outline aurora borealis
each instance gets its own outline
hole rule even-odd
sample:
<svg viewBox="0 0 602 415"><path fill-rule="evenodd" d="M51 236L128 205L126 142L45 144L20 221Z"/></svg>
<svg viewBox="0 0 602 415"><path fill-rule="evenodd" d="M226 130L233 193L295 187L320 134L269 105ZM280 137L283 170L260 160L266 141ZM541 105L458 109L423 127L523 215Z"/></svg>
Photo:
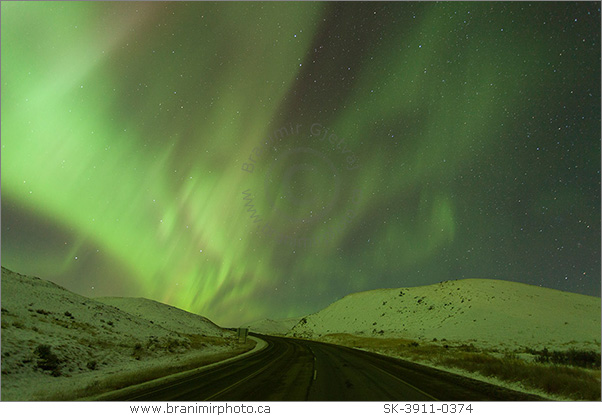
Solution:
<svg viewBox="0 0 602 415"><path fill-rule="evenodd" d="M371 289L424 285L457 278L495 278L600 296L600 3L318 3L2 2L2 266L48 279L86 296L144 296L204 315L221 325L236 325L260 318L291 317L313 312L349 293Z"/></svg>

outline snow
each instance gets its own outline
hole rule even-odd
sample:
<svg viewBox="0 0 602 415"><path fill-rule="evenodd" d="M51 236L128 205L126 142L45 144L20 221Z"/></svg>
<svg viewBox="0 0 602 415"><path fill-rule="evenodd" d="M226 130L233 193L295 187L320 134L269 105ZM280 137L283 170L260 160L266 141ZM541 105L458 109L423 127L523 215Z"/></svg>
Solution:
<svg viewBox="0 0 602 415"><path fill-rule="evenodd" d="M180 333L195 334L201 334L213 336L224 336L225 331L208 319L199 315L187 312L178 308L161 303L156 301L143 298L111 297L100 297L94 299L106 305L112 306L133 315L153 322L154 324Z"/></svg>
<svg viewBox="0 0 602 415"><path fill-rule="evenodd" d="M284 335L288 332L299 322L301 318L297 317L298 318L276 319L275 320L269 319L264 319L252 322L244 325L243 327L248 327L251 332L269 335Z"/></svg>
<svg viewBox="0 0 602 415"><path fill-rule="evenodd" d="M316 338L326 334L345 333L368 337L381 337L414 339L418 341L445 340L450 344L472 343L479 348L498 348L512 350L525 347L563 350L571 347L600 351L601 327L601 303L599 298L519 283L489 279L465 279L445 282L428 286L394 289L382 289L351 294L320 311L304 318L289 331L288 335L300 337Z"/></svg>
<svg viewBox="0 0 602 415"><path fill-rule="evenodd" d="M36 277L26 276L2 268L2 400L23 400L38 399L60 391L67 394L115 375L177 365L200 358L235 350L234 334L217 326L207 319L180 309L143 298L88 298ZM593 297L512 282L484 279L466 279L419 287L374 290L349 295L318 312L301 319L263 320L247 324L253 331L261 333L316 338L327 334L346 333L368 337L414 339L418 341L445 340L449 344L473 344L478 347L515 350L526 347L559 350L569 348L600 350L600 298ZM60 361L60 376L53 377L49 371L37 367L39 358L34 351L40 345L49 345ZM202 340L202 349L193 348Z"/></svg>
<svg viewBox="0 0 602 415"><path fill-rule="evenodd" d="M268 343L261 339L253 336L248 336L248 338L253 340L255 344L254 348L246 352L239 355L197 368L177 373L148 381L143 383L130 386L119 390L107 392L100 395L94 396L89 400L101 401L110 400L121 400L129 394L144 390L150 388L157 388L177 381L182 379L186 379L197 374L201 373L223 364L236 361L244 358L251 354L267 348Z"/></svg>
<svg viewBox="0 0 602 415"><path fill-rule="evenodd" d="M28 400L58 391L72 391L105 378L109 375L179 364L184 361L234 350L236 346L234 333L220 328L205 318L170 306L146 299L110 298L95 300L71 292L51 282L35 277L18 274L2 267L2 400ZM38 368L39 356L34 352L39 345L48 345L60 361L60 374Z"/></svg>

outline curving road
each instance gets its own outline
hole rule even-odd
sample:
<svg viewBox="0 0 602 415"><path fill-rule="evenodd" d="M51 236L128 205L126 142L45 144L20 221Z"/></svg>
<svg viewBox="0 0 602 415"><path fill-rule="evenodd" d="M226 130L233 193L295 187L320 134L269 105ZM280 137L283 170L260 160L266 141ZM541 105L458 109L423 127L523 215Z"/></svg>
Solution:
<svg viewBox="0 0 602 415"><path fill-rule="evenodd" d="M227 363L187 377L177 379L173 382L130 393L119 394L115 400L167 401L348 401L429 401L433 400L456 401L501 400L540 400L536 396L524 394L416 364L344 347L304 340L257 335L269 344L266 348L243 359Z"/></svg>

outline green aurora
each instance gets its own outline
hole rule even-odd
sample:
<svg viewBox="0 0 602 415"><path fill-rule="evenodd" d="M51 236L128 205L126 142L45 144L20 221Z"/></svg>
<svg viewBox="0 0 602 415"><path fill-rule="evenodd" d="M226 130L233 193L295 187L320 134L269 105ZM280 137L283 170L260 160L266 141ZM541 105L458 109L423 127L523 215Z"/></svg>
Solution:
<svg viewBox="0 0 602 415"><path fill-rule="evenodd" d="M290 317L312 312L349 293L368 289L421 285L457 278L494 278L511 280L600 296L600 3L288 3L2 2L2 266L53 280L83 295L145 296L205 315L219 324L232 325L264 317Z"/></svg>

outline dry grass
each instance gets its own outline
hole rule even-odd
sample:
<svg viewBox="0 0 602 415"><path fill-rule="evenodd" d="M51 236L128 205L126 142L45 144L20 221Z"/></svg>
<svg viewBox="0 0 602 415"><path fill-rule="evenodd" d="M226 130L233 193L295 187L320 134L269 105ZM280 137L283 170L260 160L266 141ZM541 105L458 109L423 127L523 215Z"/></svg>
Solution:
<svg viewBox="0 0 602 415"><path fill-rule="evenodd" d="M408 339L376 338L367 338L344 334L324 335L320 340L345 346L365 349L391 356L419 362L424 362L450 368L455 368L493 378L506 382L519 384L526 388L535 391L539 390L556 397L573 400L600 401L601 397L600 369L588 369L563 365L535 362L536 354L532 362L521 359L514 353L499 354L494 351L480 350L471 344L467 345L452 346L440 341L421 344Z"/></svg>
<svg viewBox="0 0 602 415"><path fill-rule="evenodd" d="M120 389L184 371L190 370L204 366L236 356L249 350L255 346L255 342L249 339L246 344L234 344L234 348L224 352L210 355L203 355L183 360L179 363L140 370L135 370L108 376L104 379L100 381L95 381L78 390L62 392L44 396L39 396L34 400L63 401L69 401L93 397L103 393ZM213 337L199 336L189 336L191 339L192 349L203 349L207 344L218 345L233 344L233 340Z"/></svg>
<svg viewBox="0 0 602 415"><path fill-rule="evenodd" d="M548 365L526 362L517 358L507 357L498 357L485 353L471 352L473 353L459 352L449 356L438 358L437 363L447 367L455 367L485 376L490 376L508 382L519 383L528 388L544 391L549 394L576 400L600 401L600 382L590 370L579 368L557 365Z"/></svg>

